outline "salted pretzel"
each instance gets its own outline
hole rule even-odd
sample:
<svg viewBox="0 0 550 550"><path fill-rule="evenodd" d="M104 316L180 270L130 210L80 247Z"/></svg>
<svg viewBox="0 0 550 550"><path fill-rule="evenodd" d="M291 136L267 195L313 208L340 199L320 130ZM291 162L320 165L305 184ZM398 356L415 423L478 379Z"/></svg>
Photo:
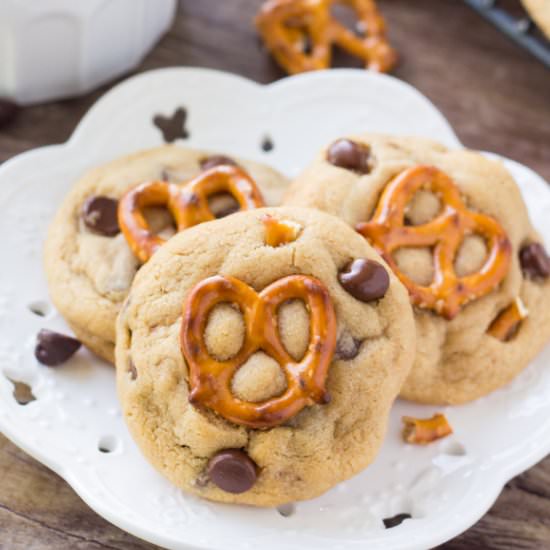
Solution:
<svg viewBox="0 0 550 550"><path fill-rule="evenodd" d="M433 310L449 320L456 316L463 305L487 294L499 285L508 272L511 258L511 244L502 226L494 219L486 215L468 210L461 198L459 189L445 173L434 167L419 165L406 170L393 179L383 191L373 217L369 222L358 224L356 228L381 254L408 289L413 304L419 307ZM433 247L435 278L429 286L420 286L399 270L392 254L401 247ZM465 237L471 234L478 234L484 238L488 247L488 257L478 272L462 277L455 274L454 263L459 249ZM413 226L405 225L405 208L419 189L425 189L439 196L443 206L442 211L429 223Z"/></svg>
<svg viewBox="0 0 550 550"><path fill-rule="evenodd" d="M254 209L264 206L262 195L252 178L243 170L237 166L221 165L204 172L183 186L163 181L155 181L142 184L130 190L119 202L118 217L120 227L132 251L141 262L146 262L166 240L153 233L144 215L144 211L147 207L160 206L166 207L173 217L178 232L197 224L215 219L215 216L210 209L208 199L211 195L224 192L231 194L238 202L240 210Z"/></svg>
<svg viewBox="0 0 550 550"><path fill-rule="evenodd" d="M385 22L373 0L269 0L263 4L256 18L256 25L267 47L281 66L289 73L295 73L330 68L332 47L336 45L351 54L364 60L367 68L381 72L386 72L392 69L398 57L389 44L386 35ZM331 9L334 4L342 4L353 9L357 16L358 26L365 32L365 36L359 36L347 28L331 15ZM305 43L311 43L310 51L306 51Z"/></svg>
<svg viewBox="0 0 550 550"><path fill-rule="evenodd" d="M276 281L259 293L243 282L233 277L215 276L203 280L190 293L184 305L181 332L181 349L189 367L189 380L191 388L189 401L195 405L210 408L229 421L254 428L268 428L281 424L295 415L305 407L314 403L327 403L330 399L324 385L336 345L336 322L334 309L328 290L318 279L303 275L291 275ZM287 388L283 394L258 403L243 401L234 396L231 391L231 382L238 369L258 350L263 350L279 364L286 376ZM219 303L235 303L242 311L246 328L246 336L240 351L233 357L225 361L218 361L210 355L203 337L210 311ZM277 321L277 310L281 304L292 299L299 299L304 301L310 312L310 341L307 352L300 361L295 361L281 343Z"/></svg>

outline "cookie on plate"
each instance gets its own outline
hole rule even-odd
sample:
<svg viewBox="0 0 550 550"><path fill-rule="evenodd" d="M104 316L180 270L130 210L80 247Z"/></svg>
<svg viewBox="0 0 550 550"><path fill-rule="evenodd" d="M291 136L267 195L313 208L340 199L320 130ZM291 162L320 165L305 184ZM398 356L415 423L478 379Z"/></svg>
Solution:
<svg viewBox="0 0 550 550"><path fill-rule="evenodd" d="M522 0L523 4L530 16L535 22L546 36L550 39L550 2L547 0Z"/></svg>
<svg viewBox="0 0 550 550"><path fill-rule="evenodd" d="M139 271L117 323L116 364L119 396L129 429L146 457L159 471L183 489L210 500L268 506L314 497L365 468L374 459L385 433L389 411L414 358L414 321L406 290L365 240L338 219L310 209L278 208L249 211L194 227L175 236Z"/></svg>
<svg viewBox="0 0 550 550"><path fill-rule="evenodd" d="M524 368L550 338L550 262L538 234L534 231L517 185L502 164L474 152L462 150L452 151L437 143L417 138L403 138L374 135L360 135L334 141L293 183L284 202L289 205L314 207L340 217L365 237L383 256L408 288L415 311L417 334L417 358L400 395L415 401L438 404L466 402L487 394L508 382Z"/></svg>
<svg viewBox="0 0 550 550"><path fill-rule="evenodd" d="M268 167L257 163L173 146L164 146L122 158L90 171L71 190L58 211L50 228L45 248L45 265L51 298L76 335L86 346L109 362L114 362L115 322L120 307L141 264L163 241L174 233L174 221L182 228L215 216L222 216L241 208L253 207L258 201L258 189L266 205L278 205L288 182L285 177ZM126 197L126 205L121 232L118 213L121 197ZM231 185L236 182L244 184L248 193L235 192ZM221 176L205 177L207 173L225 171ZM245 169L257 184L257 190L245 173ZM137 185L161 179L164 183ZM194 186L191 191L185 187L190 179ZM164 208L160 204L172 209L172 215Z"/></svg>

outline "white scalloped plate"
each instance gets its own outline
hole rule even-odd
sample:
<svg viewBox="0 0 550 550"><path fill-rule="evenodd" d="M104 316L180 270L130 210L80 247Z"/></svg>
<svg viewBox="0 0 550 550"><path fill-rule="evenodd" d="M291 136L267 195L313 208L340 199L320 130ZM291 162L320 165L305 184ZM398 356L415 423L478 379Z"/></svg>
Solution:
<svg viewBox="0 0 550 550"><path fill-rule="evenodd" d="M3 264L0 273L0 429L19 446L64 477L93 509L116 525L140 537L169 548L246 549L262 545L266 550L289 549L424 549L442 543L468 528L484 514L508 480L550 453L550 355L549 348L508 387L467 406L445 408L456 435L423 449L405 445L400 441L400 417L404 414L431 415L435 408L398 402L393 409L388 435L378 459L369 469L318 499L297 504L294 515L285 518L275 510L218 505L187 496L169 484L147 464L128 435L116 400L113 370L83 350L61 368L51 369L38 365L33 356L34 337L41 327L68 330L49 303L41 263L41 248L48 222L73 181L85 170L118 155L160 144L160 133L150 122L156 113L169 114L181 105L189 109L187 145L264 161L294 176L323 144L343 134L368 130L429 136L453 147L461 146L447 122L428 100L409 86L393 78L360 71L343 70L297 76L264 87L239 77L207 70L178 68L157 71L132 78L105 95L87 114L68 143L28 152L0 166L0 234L4 235ZM505 162L518 181L536 226L546 236L550 235L550 193L544 181L530 170L509 160ZM29 383L38 399L24 407L12 398L12 385L4 375ZM413 517L393 529L384 529L382 519L403 512ZM45 317L35 316L28 307L37 301L50 310ZM260 146L265 136L271 137L275 149L265 153Z"/></svg>

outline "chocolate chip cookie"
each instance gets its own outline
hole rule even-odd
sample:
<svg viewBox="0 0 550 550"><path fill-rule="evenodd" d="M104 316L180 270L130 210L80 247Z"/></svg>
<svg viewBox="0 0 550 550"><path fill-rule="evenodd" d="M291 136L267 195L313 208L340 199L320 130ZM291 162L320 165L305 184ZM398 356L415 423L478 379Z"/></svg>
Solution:
<svg viewBox="0 0 550 550"><path fill-rule="evenodd" d="M522 370L550 339L550 263L541 237L532 227L518 187L502 164L471 151L461 150L452 151L435 142L416 138L401 138L377 135L359 135L340 139L329 145L292 184L285 199L287 205L314 207L340 217L372 244L385 259L408 289L414 307L417 333L417 357L411 372L401 391L402 397L421 402L439 404L466 402L484 395L507 383Z"/></svg>
<svg viewBox="0 0 550 550"><path fill-rule="evenodd" d="M212 500L261 506L272 506L316 496L365 468L374 459L385 433L389 411L414 358L414 320L406 290L368 243L339 219L311 209L270 208L245 211L223 219L196 226L173 237L139 270L118 320L116 356L118 390L127 424L145 456L159 471L184 490Z"/></svg>
<svg viewBox="0 0 550 550"><path fill-rule="evenodd" d="M169 190L185 188L187 182L195 177L201 179L203 174L218 170L239 171L241 179L249 177L240 173L246 171L255 181L265 203L269 205L278 205L288 181L283 176L266 166L252 162L173 146L165 146L119 159L88 172L73 188L61 206L51 226L45 248L45 264L51 298L76 335L86 346L109 362L114 362L115 320L121 305L142 262L129 245L145 233L160 242L174 234L175 230L173 216L155 200L142 204L144 195L138 195L129 207L124 221L137 220L137 226L123 233L119 221L119 201L138 185L153 181L164 182ZM203 188L201 193L184 192L174 199L185 210L185 199L202 214L207 209L215 218L227 215L239 209L240 205L231 194L218 192L212 193ZM202 221L196 216L184 226Z"/></svg>

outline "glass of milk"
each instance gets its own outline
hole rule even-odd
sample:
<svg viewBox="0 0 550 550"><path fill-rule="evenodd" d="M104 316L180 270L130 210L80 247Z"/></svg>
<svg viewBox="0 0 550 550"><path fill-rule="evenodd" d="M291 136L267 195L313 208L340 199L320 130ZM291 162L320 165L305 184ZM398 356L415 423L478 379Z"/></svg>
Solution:
<svg viewBox="0 0 550 550"><path fill-rule="evenodd" d="M0 96L12 99L22 105L75 96L86 92L132 69L138 64L170 26L175 14L177 0L0 0Z"/></svg>

